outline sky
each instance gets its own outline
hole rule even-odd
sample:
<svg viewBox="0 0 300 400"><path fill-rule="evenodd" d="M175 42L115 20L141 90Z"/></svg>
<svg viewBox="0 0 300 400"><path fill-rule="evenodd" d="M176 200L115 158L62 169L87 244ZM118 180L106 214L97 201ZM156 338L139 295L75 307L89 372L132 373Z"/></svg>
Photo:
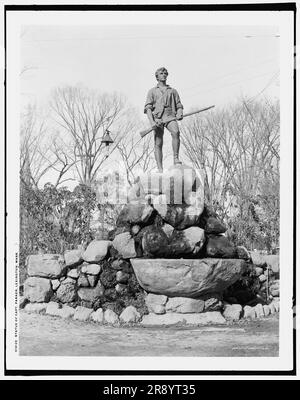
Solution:
<svg viewBox="0 0 300 400"><path fill-rule="evenodd" d="M154 73L158 67L165 66L169 72L168 83L178 90L186 110L213 104L221 106L241 95L253 97L267 86L263 93L271 97L279 96L279 86L277 76L279 72L279 33L276 27L246 26L156 26L57 26L50 26L26 26L22 28L21 47L21 60L22 68L32 68L23 73L21 79L22 105L32 101L41 105L46 103L53 89L58 86L79 84L106 92L118 91L124 94L132 105L142 114L147 90L156 84Z"/></svg>
<svg viewBox="0 0 300 400"><path fill-rule="evenodd" d="M20 75L21 93L21 108L30 103L35 104L41 109L47 110L47 105L53 88L69 85L79 85L105 92L119 92L126 96L128 103L136 108L142 120L147 121L143 111L147 91L157 83L154 74L157 68L163 66L169 70L168 83L177 89L186 112L198 108L214 105L220 107L235 101L241 96L279 98L279 32L276 26L261 26L169 25L83 25L57 25L53 24L23 25L21 31L21 68L25 71ZM167 163L171 162L171 138L166 133L164 147L169 157Z"/></svg>

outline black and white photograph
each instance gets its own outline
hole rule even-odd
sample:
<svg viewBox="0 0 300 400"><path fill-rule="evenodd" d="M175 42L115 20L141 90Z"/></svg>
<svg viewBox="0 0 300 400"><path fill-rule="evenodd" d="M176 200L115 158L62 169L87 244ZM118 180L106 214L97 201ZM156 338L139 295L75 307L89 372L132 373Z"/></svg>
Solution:
<svg viewBox="0 0 300 400"><path fill-rule="evenodd" d="M6 367L8 371L93 371L131 374L146 371L154 375L158 371L173 374L230 371L293 374L294 368L296 317L295 290L294 170L295 107L294 9L292 2L281 8L277 2L265 9L226 10L226 6L207 8L174 5L151 7L104 5L90 9L86 6L43 8L43 1L23 8L8 6L5 12L6 40L6 291Z"/></svg>

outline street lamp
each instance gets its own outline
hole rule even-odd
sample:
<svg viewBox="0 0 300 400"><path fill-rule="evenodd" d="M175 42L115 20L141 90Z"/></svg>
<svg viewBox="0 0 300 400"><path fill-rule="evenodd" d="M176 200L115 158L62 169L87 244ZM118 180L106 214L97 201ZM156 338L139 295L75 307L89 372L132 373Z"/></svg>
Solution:
<svg viewBox="0 0 300 400"><path fill-rule="evenodd" d="M105 144L107 151L108 154L108 148L110 144L114 143L114 142L110 136L110 133L112 133L108 130L106 130L101 140L101 144Z"/></svg>
<svg viewBox="0 0 300 400"><path fill-rule="evenodd" d="M109 155L109 145L115 142L113 140L110 136L110 133L112 133L108 130L106 130L102 138L100 144L101 142L100 146L103 144L105 144L106 154L107 152L106 159ZM95 156L95 154L90 154L86 155L76 154L76 156L83 158L89 158L93 156Z"/></svg>

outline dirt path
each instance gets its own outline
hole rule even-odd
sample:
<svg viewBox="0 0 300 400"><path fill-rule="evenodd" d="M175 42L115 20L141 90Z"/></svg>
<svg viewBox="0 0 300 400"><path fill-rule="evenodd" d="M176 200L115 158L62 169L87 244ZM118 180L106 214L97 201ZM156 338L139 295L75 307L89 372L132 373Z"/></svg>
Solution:
<svg viewBox="0 0 300 400"><path fill-rule="evenodd" d="M278 356L279 347L278 316L273 316L251 322L243 321L242 323L224 326L188 327L113 327L62 319L44 315L30 314L20 311L20 355L41 356L191 356L195 357L216 356L265 356Z"/></svg>

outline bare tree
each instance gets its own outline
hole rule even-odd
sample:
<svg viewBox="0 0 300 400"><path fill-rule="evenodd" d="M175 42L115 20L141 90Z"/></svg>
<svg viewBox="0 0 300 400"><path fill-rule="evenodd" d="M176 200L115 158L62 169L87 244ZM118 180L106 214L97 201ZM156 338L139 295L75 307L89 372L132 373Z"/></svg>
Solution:
<svg viewBox="0 0 300 400"><path fill-rule="evenodd" d="M122 162L125 168L127 181L130 186L134 183L139 173L149 171L154 168L154 160L153 156L154 150L154 144L152 135L148 135L145 139L141 139L138 132L143 128L141 123L137 122L132 127L129 134L122 138L118 144L117 148L121 156Z"/></svg>
<svg viewBox="0 0 300 400"><path fill-rule="evenodd" d="M63 133L68 135L69 156L75 167L80 182L84 184L89 184L95 180L99 170L108 156L114 152L123 136L127 134L128 126L121 123L126 114L125 101L123 97L117 94L101 94L95 91L85 88L69 87L57 88L52 95L51 107L54 112L54 118L61 128ZM105 150L105 146L101 142L102 137L107 129L113 129L114 134L113 138L114 142L110 147L109 155Z"/></svg>
<svg viewBox="0 0 300 400"><path fill-rule="evenodd" d="M207 182L210 202L217 202L225 214L233 202L237 202L241 214L248 212L249 198L257 195L262 191L266 176L276 181L279 174L279 106L277 102L273 104L267 101L259 101L253 102L244 99L240 102L217 112L212 112L205 116L197 116L184 124L182 139L186 153L195 167L204 169Z"/></svg>
<svg viewBox="0 0 300 400"><path fill-rule="evenodd" d="M50 151L49 144L45 146L45 138L46 132L45 121L38 121L36 108L30 105L29 105L22 117L21 129L20 162L20 175L22 179L36 187L37 187L41 179L51 167L51 163L45 162L45 157L50 157Z"/></svg>
<svg viewBox="0 0 300 400"><path fill-rule="evenodd" d="M55 176L54 170L57 173L55 187L72 178L62 179L65 175L74 164L63 151L63 146L59 145L59 140L56 136L52 135L47 127L44 119L39 119L37 113L36 107L29 105L26 110L22 115L21 131L20 140L21 138L20 151L20 177L23 183L30 184L37 189L42 179L48 172Z"/></svg>

